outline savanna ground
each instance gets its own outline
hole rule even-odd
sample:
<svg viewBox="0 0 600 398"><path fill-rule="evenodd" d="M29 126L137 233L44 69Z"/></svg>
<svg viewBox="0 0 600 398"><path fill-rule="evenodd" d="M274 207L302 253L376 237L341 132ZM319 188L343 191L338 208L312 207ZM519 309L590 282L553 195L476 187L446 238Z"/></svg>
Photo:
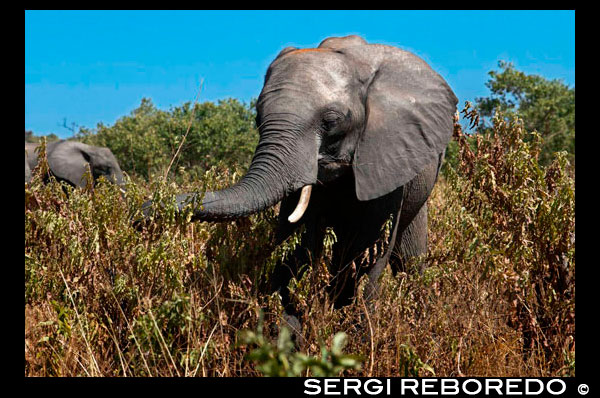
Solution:
<svg viewBox="0 0 600 398"><path fill-rule="evenodd" d="M353 304L336 311L326 295L328 253L311 265L301 281L291 281L294 298L302 312L305 346L294 350L287 330L280 327L282 310L278 294L265 295L260 292L277 257L286 256L298 241L296 236L276 248L273 243L277 207L228 223L189 223L169 205L159 210L155 220L138 231L131 225L147 197L168 202L174 193L225 187L238 180L244 169L233 167L213 167L202 176L181 171L176 182L166 183L162 178L130 180L124 196L110 183L73 191L54 182L43 186L44 163L36 170L34 180L25 190L25 376L249 376L272 375L418 376L575 376L575 227L573 169L565 152L556 152L548 166L538 164L542 137L526 130L518 119L497 117L486 133L465 135L456 123L451 154L429 201L429 251L423 258L425 272L410 271L393 276L389 270L382 276L382 293L370 313L360 290ZM477 113L467 105L462 114L475 126ZM334 244L335 230L326 236L325 248Z"/></svg>

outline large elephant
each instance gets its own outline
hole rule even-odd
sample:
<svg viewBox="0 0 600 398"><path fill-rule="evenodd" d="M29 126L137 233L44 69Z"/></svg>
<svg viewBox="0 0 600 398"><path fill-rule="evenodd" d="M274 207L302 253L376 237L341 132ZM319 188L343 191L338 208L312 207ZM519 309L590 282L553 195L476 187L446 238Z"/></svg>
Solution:
<svg viewBox="0 0 600 398"><path fill-rule="evenodd" d="M74 141L62 140L48 143L46 151L48 164L51 173L57 180L64 181L73 186L80 187L86 186L87 182L85 176L89 164L94 181L101 176L119 185L124 185L123 174L117 160L112 152L108 148L89 145ZM39 147L40 143L25 143L26 159L26 183L31 179L31 171L37 166L38 160L37 148Z"/></svg>
<svg viewBox="0 0 600 398"><path fill-rule="evenodd" d="M367 273L369 277L367 294L371 297L378 292L377 279L389 261L394 273L404 268L409 257L425 253L427 248L427 200L437 178L447 144L451 138L457 99L448 84L420 58L408 52L388 45L370 44L358 36L326 38L317 48L303 49L288 47L282 50L268 68L256 108L260 139L247 174L235 185L217 192L180 194L176 198L179 210L192 203L194 220L223 221L245 216L260 211L281 201L277 239L281 243L301 225L305 225L301 243L292 257L276 267L271 287L280 292L287 313L293 316L295 312L287 287L292 276L299 277L305 268L300 266L320 256L325 229L332 226L337 238L333 248L329 291L336 307L350 303L355 294L358 278ZM144 212L148 217L150 205L148 201L144 206ZM382 231L386 225L390 226L386 240Z"/></svg>

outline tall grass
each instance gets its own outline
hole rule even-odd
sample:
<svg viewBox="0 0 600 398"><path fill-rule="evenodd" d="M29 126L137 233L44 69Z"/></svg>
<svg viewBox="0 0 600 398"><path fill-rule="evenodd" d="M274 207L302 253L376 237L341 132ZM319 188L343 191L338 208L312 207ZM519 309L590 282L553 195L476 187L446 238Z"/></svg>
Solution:
<svg viewBox="0 0 600 398"><path fill-rule="evenodd" d="M228 169L210 169L202 180L182 177L179 185L165 183L159 178L151 183L130 181L124 196L110 183L75 190L53 183L42 185L43 163L25 190L25 376L260 376L273 366L257 352L274 352L284 361L292 357L281 322L282 308L278 294L261 294L269 268L277 257L287 254L293 239L277 249L273 243L277 208L227 223L187 223L184 215L176 213L170 197L184 191L221 188L239 180L239 173ZM325 351L342 357L340 332L346 332L345 352L359 355L362 365L333 367L333 356L323 357L319 368L345 375L376 376L401 375L558 376L575 374L574 339L574 181L566 157L559 152L550 167L542 168L538 163L540 136L525 131L518 120L507 122L496 116L491 135L464 135L460 126L455 124L455 139L459 148L456 168L446 167L430 198L429 253L421 259L427 266L423 272L383 273L381 296L370 313L360 291L354 303L336 311L326 293L328 256L311 265L301 281L292 281L293 298L302 312L305 343L301 349L303 364L317 363ZM167 203L156 220L139 231L133 228L131 220L139 217L139 208L148 195ZM299 374L310 375L320 371L306 364ZM476 114L467 106L463 114L473 122ZM276 352L277 340L285 350ZM333 244L331 234L325 246Z"/></svg>

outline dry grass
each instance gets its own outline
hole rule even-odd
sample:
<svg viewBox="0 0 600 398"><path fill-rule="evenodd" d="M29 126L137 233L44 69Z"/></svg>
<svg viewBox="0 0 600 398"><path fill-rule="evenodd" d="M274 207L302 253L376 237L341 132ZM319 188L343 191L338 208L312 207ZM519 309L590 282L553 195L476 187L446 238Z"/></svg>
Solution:
<svg viewBox="0 0 600 398"><path fill-rule="evenodd" d="M537 165L538 137L524 132L518 122L496 119L493 136L465 137L457 126L455 137L459 146L459 165L441 177L430 199L429 237L430 247L424 273L383 274L381 296L370 315L360 293L354 304L335 311L325 293L327 256L294 285L294 298L303 312L304 355L318 357L323 346L330 346L336 332L345 331L349 337L345 352L360 354L364 360L360 370L343 370L344 375L377 376L405 375L468 376L574 376L574 182L564 157L560 155L547 170ZM85 190L65 190L57 184L41 185L39 173L26 191L25 210L25 376L260 376L257 364L245 357L253 348L241 343L239 330L257 330L261 309L265 319L263 332L267 340L276 341L282 310L278 296L260 294L266 268L286 247L272 253L276 208L231 223L188 223L169 206L161 210L161 219L139 232L130 225L147 193L153 192L156 200L193 188L219 188L238 180L236 173L211 170L202 182L186 180L179 186L156 183L131 183L124 198L109 183Z"/></svg>

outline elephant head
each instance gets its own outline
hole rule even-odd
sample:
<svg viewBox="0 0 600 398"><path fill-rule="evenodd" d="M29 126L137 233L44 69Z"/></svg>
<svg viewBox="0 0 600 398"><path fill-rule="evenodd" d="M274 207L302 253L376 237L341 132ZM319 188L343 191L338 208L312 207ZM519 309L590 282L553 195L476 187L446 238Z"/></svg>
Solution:
<svg viewBox="0 0 600 398"><path fill-rule="evenodd" d="M77 187L86 187L87 181L85 177L88 165L89 165L94 182L102 175L108 180L120 185L124 185L123 175L117 160L109 148L88 145L80 142L63 140L47 144L47 160L51 173L58 179ZM37 164L37 155L34 149L40 144L26 144L26 163L32 170Z"/></svg>
<svg viewBox="0 0 600 398"><path fill-rule="evenodd" d="M288 195L301 190L300 203L289 219L290 223L298 221L310 199L311 185L327 184L345 175L353 174L356 197L363 202L383 196L413 179L420 171L443 153L452 133L452 123L458 101L448 84L421 59L406 51L387 45L369 44L358 36L327 38L317 48L303 49L288 47L282 50L267 70L262 91L257 102L257 123L260 139L247 174L235 185L220 191L206 193L200 206L195 206L193 218L219 221L247 215L273 205ZM197 200L200 194L184 194L177 197L180 208Z"/></svg>
<svg viewBox="0 0 600 398"><path fill-rule="evenodd" d="M37 165L38 161L38 155L36 151L40 144L38 143L27 143L26 141L25 146L25 160L27 165L26 170L28 166L30 171L34 169Z"/></svg>

